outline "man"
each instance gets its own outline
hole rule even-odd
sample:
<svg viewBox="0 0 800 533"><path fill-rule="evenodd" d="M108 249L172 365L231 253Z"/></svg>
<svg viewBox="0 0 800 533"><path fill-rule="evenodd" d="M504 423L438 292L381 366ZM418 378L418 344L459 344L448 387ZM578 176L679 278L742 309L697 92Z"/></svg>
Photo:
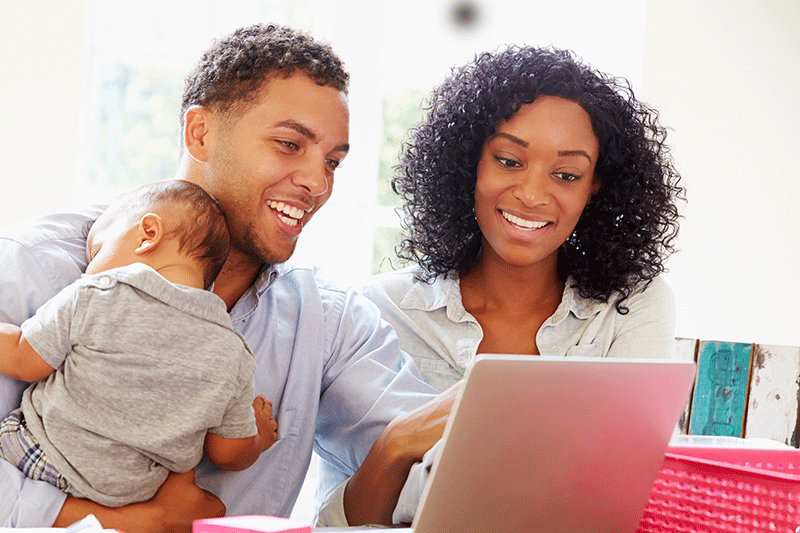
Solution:
<svg viewBox="0 0 800 533"><path fill-rule="evenodd" d="M289 515L301 487L313 447L332 470L350 479L340 504L349 516L370 520L371 500L395 500L410 467L441 434L445 410L425 405L437 393L420 379L409 358L398 349L396 336L371 303L318 277L313 271L282 263L291 256L302 229L331 195L335 171L348 152L347 72L330 48L288 28L258 25L238 30L206 52L188 78L182 104L183 148L176 177L196 183L217 198L226 213L231 231L231 252L212 289L226 302L236 331L244 336L256 357L255 393L271 400L278 424L278 440L250 469L235 473L219 471L204 460L194 474L172 475L151 501L111 510L64 494L47 484L25 479L12 464L0 464L0 526L67 525L92 512L107 527L127 531L189 530L193 518L224 514ZM56 215L19 225L0 241L0 320L19 324L59 290L79 277L86 265L84 225L99 214L95 211ZM0 380L0 412L17 407L24 383Z"/></svg>

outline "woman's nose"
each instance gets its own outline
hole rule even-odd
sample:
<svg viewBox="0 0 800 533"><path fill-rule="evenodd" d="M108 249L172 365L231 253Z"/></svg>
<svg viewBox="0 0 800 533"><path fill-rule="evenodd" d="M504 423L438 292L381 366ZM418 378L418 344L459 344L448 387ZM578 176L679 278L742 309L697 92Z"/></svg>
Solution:
<svg viewBox="0 0 800 533"><path fill-rule="evenodd" d="M529 171L521 175L519 183L514 187L514 196L518 198L526 207L531 207L548 203L550 199L549 178L546 172L534 169L530 169Z"/></svg>

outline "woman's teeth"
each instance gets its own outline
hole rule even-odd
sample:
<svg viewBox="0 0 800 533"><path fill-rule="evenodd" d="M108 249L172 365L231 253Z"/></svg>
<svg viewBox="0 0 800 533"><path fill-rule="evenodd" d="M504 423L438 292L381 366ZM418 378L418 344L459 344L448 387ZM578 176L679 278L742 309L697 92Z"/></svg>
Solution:
<svg viewBox="0 0 800 533"><path fill-rule="evenodd" d="M503 217L511 223L519 227L526 229L539 229L549 224L548 222L540 222L527 220L505 212L501 211Z"/></svg>
<svg viewBox="0 0 800 533"><path fill-rule="evenodd" d="M282 221L289 225L295 226L294 225L298 224L304 213L303 210L279 201L269 201L268 206L277 212Z"/></svg>

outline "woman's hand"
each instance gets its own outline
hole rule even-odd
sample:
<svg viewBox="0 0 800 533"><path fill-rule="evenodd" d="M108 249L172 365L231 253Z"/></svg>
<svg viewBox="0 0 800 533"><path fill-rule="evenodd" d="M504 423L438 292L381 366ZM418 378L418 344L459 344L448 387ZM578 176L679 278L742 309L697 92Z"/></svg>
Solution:
<svg viewBox="0 0 800 533"><path fill-rule="evenodd" d="M128 533L171 532L191 532L193 521L197 519L224 516L226 509L221 500L209 492L198 487L194 481L194 470L181 474L171 473L152 499L148 501L115 508L104 507L89 500L68 497L53 527L66 527L90 514L94 514L105 529L115 529Z"/></svg>

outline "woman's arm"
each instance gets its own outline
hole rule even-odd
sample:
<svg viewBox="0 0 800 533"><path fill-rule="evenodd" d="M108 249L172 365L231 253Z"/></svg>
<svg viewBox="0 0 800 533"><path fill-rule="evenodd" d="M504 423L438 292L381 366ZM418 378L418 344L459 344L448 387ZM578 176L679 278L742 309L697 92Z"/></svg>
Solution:
<svg viewBox="0 0 800 533"><path fill-rule="evenodd" d="M29 382L39 381L49 375L56 370L43 360L24 338L20 327L12 324L0 324L0 373L17 380Z"/></svg>
<svg viewBox="0 0 800 533"><path fill-rule="evenodd" d="M197 519L224 516L226 511L224 504L216 496L194 485L194 470L181 474L171 473L153 498L149 501L116 508L108 508L87 500L71 497L67 498L55 522L53 527L65 527L76 522L89 514L94 514L106 530L112 528L129 533L191 532L193 521Z"/></svg>

